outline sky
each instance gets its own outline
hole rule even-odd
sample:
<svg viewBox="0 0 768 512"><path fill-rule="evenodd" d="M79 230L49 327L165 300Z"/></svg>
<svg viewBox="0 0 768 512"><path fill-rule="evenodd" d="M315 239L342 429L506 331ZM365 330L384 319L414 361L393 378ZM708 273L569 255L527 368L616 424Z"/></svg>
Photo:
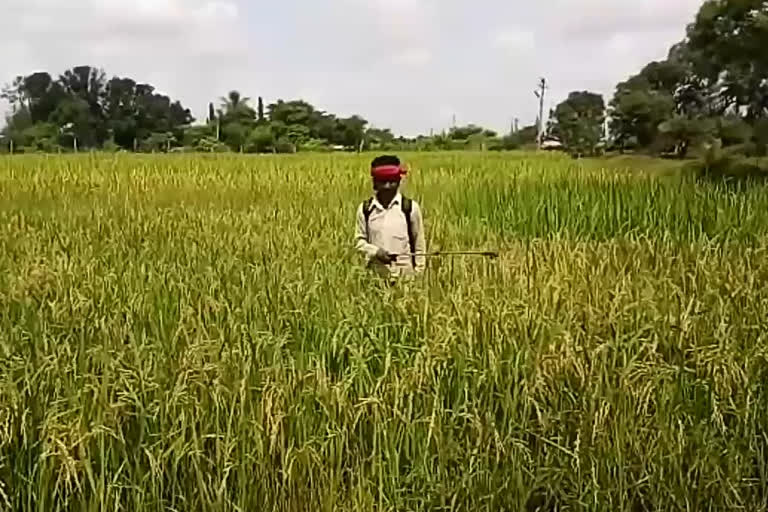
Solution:
<svg viewBox="0 0 768 512"><path fill-rule="evenodd" d="M266 103L281 99L303 99L326 111L341 115L360 114L377 127L391 127L396 134L412 135L450 128L455 115L457 124L475 123L505 133L516 116L522 125L535 122L538 106L533 92L540 76L548 78L547 111L576 89L603 93L608 102L617 83L640 70L646 63L666 57L669 47L682 39L703 0L278 0L267 2L256 0L0 0L0 84L9 83L15 76L45 70L57 75L71 67L87 64L104 69L108 76L129 76L179 100L199 118L204 120L208 105L234 88L251 97L263 96ZM0 112L7 112L8 105L0 103Z"/></svg>

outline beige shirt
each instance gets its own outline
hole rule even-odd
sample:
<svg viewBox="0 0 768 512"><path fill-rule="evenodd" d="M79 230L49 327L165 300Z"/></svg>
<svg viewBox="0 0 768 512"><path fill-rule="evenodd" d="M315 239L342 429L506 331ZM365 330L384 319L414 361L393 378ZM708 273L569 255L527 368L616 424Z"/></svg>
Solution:
<svg viewBox="0 0 768 512"><path fill-rule="evenodd" d="M365 217L362 204L358 207L355 240L357 250L365 255L367 263L378 271L388 272L393 275L407 275L415 273L412 261L406 219L401 207L403 199L399 192L388 208L384 208L377 199L373 198L367 230ZM427 252L421 207L413 200L412 205L411 220L416 252L421 253ZM389 253L399 255L397 261L390 265L381 264L375 257L380 247ZM420 273L426 268L426 258L422 256L417 256L415 272ZM370 240L366 236L370 232Z"/></svg>

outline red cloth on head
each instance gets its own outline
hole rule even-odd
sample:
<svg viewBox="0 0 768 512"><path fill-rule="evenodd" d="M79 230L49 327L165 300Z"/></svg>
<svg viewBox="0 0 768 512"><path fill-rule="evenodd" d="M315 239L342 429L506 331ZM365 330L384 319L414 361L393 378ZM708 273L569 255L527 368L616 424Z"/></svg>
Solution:
<svg viewBox="0 0 768 512"><path fill-rule="evenodd" d="M400 180L402 176L406 175L407 171L404 167L395 165L388 165L386 166L380 166L372 168L371 175L375 180L392 181Z"/></svg>

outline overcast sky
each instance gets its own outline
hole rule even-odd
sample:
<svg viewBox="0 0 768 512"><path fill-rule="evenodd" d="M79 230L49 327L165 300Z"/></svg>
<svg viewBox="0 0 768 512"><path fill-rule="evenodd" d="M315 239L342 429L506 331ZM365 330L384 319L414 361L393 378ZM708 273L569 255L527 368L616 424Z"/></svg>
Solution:
<svg viewBox="0 0 768 512"><path fill-rule="evenodd" d="M414 134L447 128L455 114L458 124L473 122L506 131L513 116L528 124L535 120L537 106L533 91L539 76L547 76L551 85L547 109L563 99L570 90L590 89L610 96L617 82L638 71L647 62L665 57L670 46L683 38L686 24L692 21L703 0L278 0L267 2L240 0L0 0L0 83L9 83L14 76L44 70L57 74L75 65L88 64L103 68L109 76L119 75L150 83L192 109L197 118L204 118L207 104L234 88L251 97L262 96L267 100L301 98L337 115L361 114L378 127L392 127L396 133Z"/></svg>

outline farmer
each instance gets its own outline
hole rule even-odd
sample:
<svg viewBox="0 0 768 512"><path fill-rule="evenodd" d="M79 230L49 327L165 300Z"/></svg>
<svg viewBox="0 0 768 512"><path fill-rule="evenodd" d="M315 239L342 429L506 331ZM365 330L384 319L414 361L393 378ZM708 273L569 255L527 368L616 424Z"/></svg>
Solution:
<svg viewBox="0 0 768 512"><path fill-rule="evenodd" d="M423 272L426 265L426 258L417 254L426 254L426 245L421 208L416 202L403 196L399 191L402 177L407 173L397 156L384 155L373 160L371 167L374 195L359 206L357 210L356 239L356 249L365 256L368 266L384 277L412 276Z"/></svg>

